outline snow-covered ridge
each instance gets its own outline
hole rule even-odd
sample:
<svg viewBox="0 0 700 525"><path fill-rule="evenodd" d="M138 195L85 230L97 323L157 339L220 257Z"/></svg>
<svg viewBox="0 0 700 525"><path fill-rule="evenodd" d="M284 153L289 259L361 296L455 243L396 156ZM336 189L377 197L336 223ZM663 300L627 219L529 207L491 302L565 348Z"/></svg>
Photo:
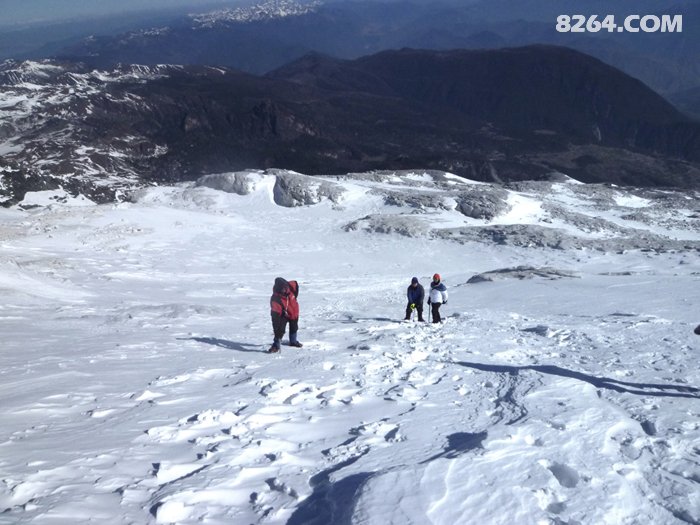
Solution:
<svg viewBox="0 0 700 525"><path fill-rule="evenodd" d="M134 64L121 66L110 71L98 70L92 70L81 64L72 63L66 64L49 59L36 61L23 61L7 60L0 63L0 87L2 91L0 95L4 95L6 89L13 87L30 87L51 84L71 84L75 87L92 83L96 80L104 82L118 82L138 80L152 80L163 76L174 70L183 69L179 65L161 65L149 66Z"/></svg>
<svg viewBox="0 0 700 525"><path fill-rule="evenodd" d="M319 0L314 0L303 2L292 0L269 0L250 6L222 9L200 14L189 15L197 28L210 28L220 25L235 23L244 23L284 18L304 15L315 11L324 3Z"/></svg>
<svg viewBox="0 0 700 525"><path fill-rule="evenodd" d="M662 250L700 248L700 211L695 200L688 198L687 192L672 192L555 182L528 182L506 186L478 183L437 171L392 171L350 174L342 176L310 176L283 170L251 171L211 175L200 178L194 185L245 196L257 192L263 180L271 202L282 207L311 206L327 201L334 206L350 206L369 197L382 204L346 224L345 230L378 233L397 233L407 237L447 239L461 243L479 241L539 248L589 248L606 250L647 249Z"/></svg>

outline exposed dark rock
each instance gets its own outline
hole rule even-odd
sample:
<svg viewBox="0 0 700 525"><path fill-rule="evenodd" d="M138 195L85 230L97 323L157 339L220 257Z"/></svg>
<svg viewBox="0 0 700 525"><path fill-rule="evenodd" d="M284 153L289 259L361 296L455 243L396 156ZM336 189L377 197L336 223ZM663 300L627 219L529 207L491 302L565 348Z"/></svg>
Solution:
<svg viewBox="0 0 700 525"><path fill-rule="evenodd" d="M437 237L465 243L470 242L487 242L518 247L539 249L543 248L567 250L572 249L586 249L604 252L623 252L627 250L639 250L657 253L676 251L691 251L700 252L700 242L687 240L676 240L646 232L640 232L630 231L625 235L619 237L599 238L589 238L576 236L562 230L531 224L516 225L473 227L442 230L432 233Z"/></svg>
<svg viewBox="0 0 700 525"><path fill-rule="evenodd" d="M492 186L474 186L469 191L461 191L457 198L458 204L456 209L469 218L489 220L508 211L509 207L507 202L508 192L504 189Z"/></svg>
<svg viewBox="0 0 700 525"><path fill-rule="evenodd" d="M334 202L338 202L343 193L342 188L325 181L320 181L316 183L308 177L292 173L277 173L276 180L273 192L275 202L280 206L291 207L315 204L319 203L324 197Z"/></svg>
<svg viewBox="0 0 700 525"><path fill-rule="evenodd" d="M547 279L558 279L566 277L568 278L579 277L575 272L573 272L546 267L539 268L524 266L520 266L513 268L505 268L482 273L475 275L466 282L469 284L474 284L484 282L489 282L504 279L528 279L536 277Z"/></svg>
<svg viewBox="0 0 700 525"><path fill-rule="evenodd" d="M421 209L426 207L447 209L443 196L430 193L423 193L411 192L410 189L406 191L377 191L374 193L381 193L384 197L385 204L401 207L407 207Z"/></svg>
<svg viewBox="0 0 700 525"><path fill-rule="evenodd" d="M427 235L430 229L428 224L417 216L391 215L370 215L359 219L345 226L345 231L350 231L363 230L372 233L378 233L389 234L394 233L408 237L418 237Z"/></svg>

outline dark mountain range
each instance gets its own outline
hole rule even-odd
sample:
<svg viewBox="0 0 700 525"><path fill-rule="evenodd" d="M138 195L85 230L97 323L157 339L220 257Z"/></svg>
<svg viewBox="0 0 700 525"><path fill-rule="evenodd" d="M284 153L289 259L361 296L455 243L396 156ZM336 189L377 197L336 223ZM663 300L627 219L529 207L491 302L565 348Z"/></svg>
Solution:
<svg viewBox="0 0 700 525"><path fill-rule="evenodd" d="M381 96L394 95L434 108L488 121L514 129L529 130L543 128L609 144L658 148L654 142L639 142L641 127L647 125L656 127L683 122L687 120L665 100L638 81L599 61L565 48L532 46L521 48L488 51L426 51L409 49L385 52L349 62L340 61L311 56L273 72L268 76L333 90L352 89Z"/></svg>
<svg viewBox="0 0 700 525"><path fill-rule="evenodd" d="M147 181L187 181L206 173L252 168L282 167L311 174L411 168L447 170L473 179L502 181L546 178L560 172L581 180L643 186L697 186L700 179L700 127L640 82L599 61L575 51L555 47L535 46L494 51L420 51L407 49L346 61L313 54L262 77L221 68L128 66L105 73L83 66L54 63L5 63L0 69L0 103L6 117L0 126L0 170L8 204L27 190L62 186L107 201L124 189Z"/></svg>
<svg viewBox="0 0 700 525"><path fill-rule="evenodd" d="M312 51L341 58L352 59L382 51L404 47L442 50L516 47L534 44L548 44L570 47L596 57L640 79L656 90L664 94L700 86L700 2L692 1L672 5L659 0L618 4L607 2L545 2L541 0L486 0L474 2L390 2L364 1L315 4L313 8L293 16L244 17L225 10L195 17L181 17L155 30L126 32L117 36L95 36L55 53L59 57L88 63L95 67L110 68L120 63L159 64L192 64L224 66L262 75ZM558 14L616 15L619 25L627 14L683 15L683 32L677 33L557 32L555 28ZM263 5L273 11L280 0L269 0Z"/></svg>

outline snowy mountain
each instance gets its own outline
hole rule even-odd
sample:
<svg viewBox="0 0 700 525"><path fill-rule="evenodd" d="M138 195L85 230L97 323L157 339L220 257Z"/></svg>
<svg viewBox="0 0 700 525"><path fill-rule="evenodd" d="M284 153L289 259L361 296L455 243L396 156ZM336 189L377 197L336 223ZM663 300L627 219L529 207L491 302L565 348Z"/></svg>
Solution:
<svg viewBox="0 0 700 525"><path fill-rule="evenodd" d="M697 367L700 258L700 193L581 184L563 176L556 182L523 182L511 187L475 182L440 171L381 172L313 177L278 169L207 175L194 182L143 189L128 203L98 205L60 191L27 193L21 207L0 208L0 326L3 336L0 370L3 423L0 435L0 524L58 523L367 524L698 523L700 373ZM286 347L276 356L264 352L272 341L268 297L277 275L300 281L300 349ZM450 292L442 325L403 321L407 286L415 274L426 288L437 271Z"/></svg>
<svg viewBox="0 0 700 525"><path fill-rule="evenodd" d="M304 15L315 11L323 2L316 0L305 2L299 2L292 0L267 0L267 1L243 7L222 9L199 14L189 15L196 28L211 28L221 25L266 21Z"/></svg>
<svg viewBox="0 0 700 525"><path fill-rule="evenodd" d="M119 124L119 114L125 106L133 107L142 103L139 98L129 93L115 93L114 85L141 83L163 77L169 71L178 70L177 66L157 67L128 66L108 72L92 70L82 65L48 62L22 62L6 61L0 65L0 169L3 173L0 191L2 201L12 202L29 190L63 188L75 194L84 193L98 200L113 200L126 188L132 187L141 180L140 170L146 169L148 159L162 155L167 148L151 142L135 129ZM109 124L94 125L95 120L106 114Z"/></svg>
<svg viewBox="0 0 700 525"><path fill-rule="evenodd" d="M636 186L697 187L700 180L700 125L683 116L667 102L638 81L586 55L565 48L533 47L492 51L393 51L348 62L312 54L262 78L224 68L192 66L123 66L110 70L95 70L86 65L54 61L0 63L0 200L8 205L21 201L26 191L63 189L99 202L122 200L131 189L149 184L193 180L206 173L255 168L283 167L310 174L333 174L383 169L438 169L485 181L548 179L560 172L584 182L606 182Z"/></svg>

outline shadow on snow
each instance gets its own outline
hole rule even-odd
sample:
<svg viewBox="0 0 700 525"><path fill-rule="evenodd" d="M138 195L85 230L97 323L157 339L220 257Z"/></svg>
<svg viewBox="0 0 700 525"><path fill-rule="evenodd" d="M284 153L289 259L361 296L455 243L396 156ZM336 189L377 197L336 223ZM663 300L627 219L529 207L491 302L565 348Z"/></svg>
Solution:
<svg viewBox="0 0 700 525"><path fill-rule="evenodd" d="M483 448L483 442L489 434L485 431L477 433L469 433L461 432L452 434L446 437L448 441L443 451L419 463L424 464L440 458L454 459L470 451Z"/></svg>
<svg viewBox="0 0 700 525"><path fill-rule="evenodd" d="M465 362L456 361L455 364L469 368L489 372L516 375L521 371L530 370L549 375L571 378L590 383L595 387L625 393L656 397L679 397L700 399L700 388L690 386L666 384L634 383L590 375L552 365L513 366Z"/></svg>
<svg viewBox="0 0 700 525"><path fill-rule="evenodd" d="M330 478L332 474L355 463L369 451L365 451L357 456L350 458L315 475L310 479L310 485L313 490L312 494L299 505L285 525L351 525L354 511L359 491L368 480L380 472L361 472L353 474L332 483ZM441 452L421 462L422 465L441 458L454 459L470 451L483 448L483 442L487 436L487 432L473 433L458 432L447 436L447 444ZM355 439L351 439L343 444L352 443Z"/></svg>
<svg viewBox="0 0 700 525"><path fill-rule="evenodd" d="M299 505L285 525L350 525L355 504L358 490L374 473L364 472L353 474L335 482L330 481L330 477L333 473L354 463L362 457L366 452L340 463L313 476L310 480L310 484L313 490L312 494Z"/></svg>
<svg viewBox="0 0 700 525"><path fill-rule="evenodd" d="M398 323L400 324L404 321L401 319L385 317L359 317L347 316L346 318L340 319L331 319L328 321L337 323L348 324L353 324L361 322L373 322L371 321L385 322Z"/></svg>
<svg viewBox="0 0 700 525"><path fill-rule="evenodd" d="M246 352L265 353L265 351L260 349L259 345L246 344L210 337L191 337L189 338L177 338L180 340L193 340L198 342L221 347L224 348L237 351Z"/></svg>

